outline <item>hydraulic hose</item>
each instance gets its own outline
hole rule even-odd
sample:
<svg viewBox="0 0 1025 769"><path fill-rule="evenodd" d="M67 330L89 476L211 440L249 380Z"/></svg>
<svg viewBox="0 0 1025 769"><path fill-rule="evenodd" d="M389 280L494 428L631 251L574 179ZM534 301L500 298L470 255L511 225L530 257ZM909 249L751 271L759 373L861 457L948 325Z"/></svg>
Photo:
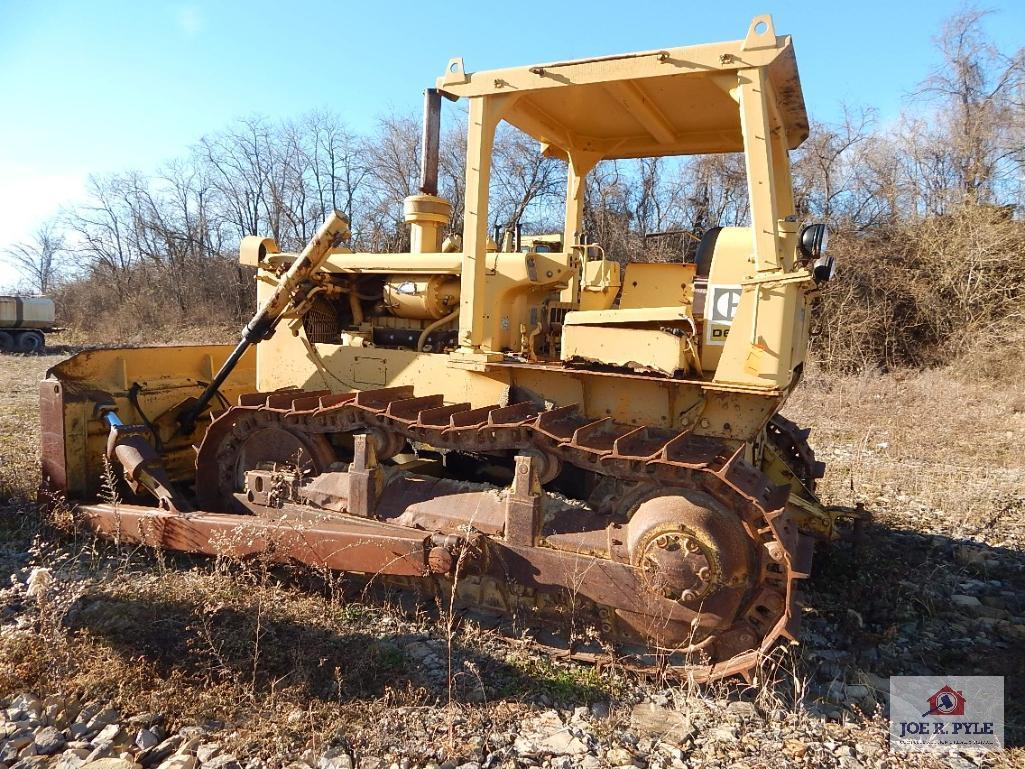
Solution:
<svg viewBox="0 0 1025 769"><path fill-rule="evenodd" d="M269 337L285 311L292 305L300 285L318 269L334 247L349 234L347 219L337 211L333 211L295 261L281 278L275 290L260 307L243 331L241 340L199 397L179 415L179 430L182 435L192 435L197 418L202 413L249 347Z"/></svg>

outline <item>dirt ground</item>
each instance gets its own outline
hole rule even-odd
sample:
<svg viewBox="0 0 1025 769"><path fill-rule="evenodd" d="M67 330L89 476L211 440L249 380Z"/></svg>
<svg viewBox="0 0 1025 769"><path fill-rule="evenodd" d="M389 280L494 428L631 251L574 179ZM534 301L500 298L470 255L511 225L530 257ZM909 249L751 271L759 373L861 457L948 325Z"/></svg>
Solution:
<svg viewBox="0 0 1025 769"><path fill-rule="evenodd" d="M0 586L0 635L0 706L25 692L93 708L110 705L124 716L157 712L166 734L195 730L233 751L246 766L346 766L323 756L345 753L350 766L650 766L930 766L1023 765L1025 758L1025 478L1025 382L986 365L913 373L836 378L812 371L784 412L812 431L811 442L828 469L820 490L828 504L863 503L874 519L860 541L839 543L821 557L804 588L802 641L766 665L754 685L733 682L698 688L550 661L526 648L512 647L469 623L451 633L443 611L394 599L380 605L351 599L333 577L113 548L83 535L39 527L30 500L38 477L36 383L68 350L35 357L0 356ZM899 756L886 749L887 676L901 674L1004 675L1009 752L998 755ZM653 730L637 708L650 708L690 724L689 735ZM26 598L28 576L41 565L54 577L45 602ZM565 731L582 746L550 742Z"/></svg>

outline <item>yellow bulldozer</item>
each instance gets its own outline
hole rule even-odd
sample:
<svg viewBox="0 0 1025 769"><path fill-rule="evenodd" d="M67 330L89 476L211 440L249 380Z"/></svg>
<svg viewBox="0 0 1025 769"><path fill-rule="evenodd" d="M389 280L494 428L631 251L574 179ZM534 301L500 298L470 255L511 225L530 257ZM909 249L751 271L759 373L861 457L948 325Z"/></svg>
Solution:
<svg viewBox="0 0 1025 769"><path fill-rule="evenodd" d="M284 253L272 239L250 236L240 244L240 263L256 268L259 307L237 345L106 349L80 353L52 368L41 385L42 467L47 493L71 500L92 529L123 541L200 554L272 553L274 558L400 583L481 612L565 638L561 652L582 660L613 655L627 667L667 669L698 681L750 672L780 637L794 638L799 617L794 582L808 575L813 543L836 536L839 513L822 507L814 492L823 471L800 429L777 413L805 367L811 300L834 270L822 224L803 222L794 204L788 152L802 143L809 129L792 41L775 33L770 16L758 16L741 40L478 72L454 58L425 95L420 192L404 201L409 253L354 253L347 247L348 221L333 212L301 253ZM747 227L715 227L702 234L693 261L619 264L585 236L583 220L587 176L601 160L743 152L752 220ZM499 244L489 237L489 184L495 131L503 120L537 140L541 152L566 162L565 222L562 234ZM466 100L469 115L462 233L450 233L451 204L437 194L441 99ZM120 474L117 500L104 495L100 485L108 461Z"/></svg>

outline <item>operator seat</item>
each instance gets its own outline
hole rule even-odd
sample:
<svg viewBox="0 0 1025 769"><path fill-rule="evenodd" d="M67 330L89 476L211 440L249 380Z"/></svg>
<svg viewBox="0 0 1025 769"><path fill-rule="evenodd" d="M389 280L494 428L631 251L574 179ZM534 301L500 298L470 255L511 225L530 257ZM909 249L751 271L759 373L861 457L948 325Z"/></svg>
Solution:
<svg viewBox="0 0 1025 769"><path fill-rule="evenodd" d="M698 245L695 256L696 268L693 286L692 314L695 319L703 318L706 298L708 281L716 244L719 234L723 228L719 225L708 229L703 234Z"/></svg>

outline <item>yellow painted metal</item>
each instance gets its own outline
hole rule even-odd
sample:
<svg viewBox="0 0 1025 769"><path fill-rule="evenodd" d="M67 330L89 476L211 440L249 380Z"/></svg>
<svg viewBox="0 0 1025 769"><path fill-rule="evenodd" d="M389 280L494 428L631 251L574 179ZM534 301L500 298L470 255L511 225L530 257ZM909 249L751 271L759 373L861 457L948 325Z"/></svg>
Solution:
<svg viewBox="0 0 1025 769"><path fill-rule="evenodd" d="M553 406L578 404L588 416L609 416L628 424L694 429L696 433L727 438L753 458L765 425L797 381L806 348L811 277L798 252L788 152L807 137L808 127L792 41L776 35L769 17L755 17L742 40L469 74L456 58L437 84L448 96L468 99L468 128L462 238L448 232L450 203L434 195L413 195L404 202L404 216L412 231L410 252L389 254L352 253L338 245L329 249L309 276L324 301L335 302L344 326L333 343L307 340L299 308L244 360L223 394L295 388L340 392L386 386L413 385L418 394L441 393L447 401L481 406L531 398ZM623 270L594 243L585 242L583 207L588 175L602 159L701 153L744 152L750 201L751 225L720 230L706 277L692 264L633 263ZM565 224L557 250L549 240L523 251L497 250L489 235L489 188L495 131L503 120L527 132L547 154L567 160ZM210 378L229 348L171 348L159 351L103 351L83 380L113 394L123 409L131 382L142 381L141 402L164 436L177 402ZM280 253L273 239L246 238L239 259L258 268L258 303L265 303L297 255ZM88 412L90 395L66 407L74 417L73 437L94 458L105 429ZM417 353L418 342L440 321L437 329L457 330L457 348L448 353ZM184 476L190 455L168 432L168 458L173 477ZM374 343L375 331L413 339L413 344ZM79 361L55 372L55 377L72 384ZM374 296L362 300L353 288L357 282ZM76 469L79 484L97 467Z"/></svg>
<svg viewBox="0 0 1025 769"><path fill-rule="evenodd" d="M791 38L775 35L770 17L754 18L746 40L665 49L472 73L466 73L461 59L454 59L436 85L451 96L474 98L517 95L504 119L547 145L552 154L564 157L572 150L595 152L603 157L618 158L718 152L736 152L746 150L736 106L715 79L724 75L737 81L740 70L761 70L778 94L786 95L778 104L790 149L800 144L809 131ZM765 24L765 31L750 35L759 24Z"/></svg>
<svg viewBox="0 0 1025 769"><path fill-rule="evenodd" d="M563 358L568 361L585 362L624 367L636 371L650 371L672 376L700 372L697 347L669 330L668 323L680 319L680 308L660 308L654 315L665 317L664 326L652 328L652 322L660 319L651 317L648 310L617 310L582 313L570 313L563 328L562 343ZM622 316L629 313L640 317L632 323Z"/></svg>
<svg viewBox="0 0 1025 769"><path fill-rule="evenodd" d="M583 266L583 279L579 299L579 307L581 311L600 310L606 310L611 308L619 295L622 286L620 265L616 262L606 260L597 259L586 262Z"/></svg>
<svg viewBox="0 0 1025 769"><path fill-rule="evenodd" d="M577 326L594 326L651 325L656 324L663 325L674 324L684 328L691 328L695 325L689 306L673 305L662 307L644 307L568 312L564 320L564 327Z"/></svg>
<svg viewBox="0 0 1025 769"><path fill-rule="evenodd" d="M416 274L394 273L389 275L383 290L384 305L392 315L402 318L422 320L435 320L445 317L458 308L460 285L458 277L441 274L426 276Z"/></svg>
<svg viewBox="0 0 1025 769"><path fill-rule="evenodd" d="M111 399L123 423L153 423L162 443L164 464L172 479L192 479L195 469L195 453L190 440L177 435L176 409L189 398L196 397L232 351L232 345L161 347L163 346L94 350L79 353L50 368L46 377L63 387L65 456L69 495L78 498L87 498L97 493L104 477L103 459L109 430L96 409L97 403ZM255 351L251 349L242 358L220 390L227 403L234 403L239 395L256 390ZM202 438L202 424L195 438Z"/></svg>
<svg viewBox="0 0 1025 769"><path fill-rule="evenodd" d="M278 254L280 250L277 243L274 239L253 235L244 237L240 244L240 264L252 267L258 267L269 255Z"/></svg>
<svg viewBox="0 0 1025 769"><path fill-rule="evenodd" d="M633 263L626 268L622 295L618 306L623 309L671 306L690 306L693 301L693 284L696 268L695 264L669 263Z"/></svg>
<svg viewBox="0 0 1025 769"><path fill-rule="evenodd" d="M432 195L422 194L407 197L403 202L404 221L410 225L411 251L418 254L437 252L441 251L442 231L450 223L452 207L448 200Z"/></svg>
<svg viewBox="0 0 1025 769"><path fill-rule="evenodd" d="M485 322L489 319L488 309L484 300L486 261L488 249L488 205L491 162L495 133L503 113L515 96L500 95L486 98L478 97L469 99L469 129L467 144L463 246L463 256L459 334L459 353L464 357L490 359L498 359L497 350L481 353Z"/></svg>
<svg viewBox="0 0 1025 769"><path fill-rule="evenodd" d="M469 402L475 407L498 403L505 404L530 396L555 405L579 404L587 416L610 416L629 424L649 424L666 427L694 425L697 432L742 440L761 429L782 400L782 393L749 392L711 389L698 380L673 380L635 374L567 369L561 365L511 363L489 364L484 372L450 367L446 355L417 353L411 350L383 348L360 348L344 345L312 344L313 352L291 338L286 330L281 329L259 348L266 353L258 361L259 390L270 391L288 387L345 392L384 386L413 385L417 390L443 394L446 403ZM274 365L262 365L273 359Z"/></svg>
<svg viewBox="0 0 1025 769"><path fill-rule="evenodd" d="M695 264L638 263L628 265L618 309L570 311L565 318L562 337L562 358L572 361L585 361L625 367L633 370L658 372L671 376L682 374L700 374L701 370L694 318L691 311Z"/></svg>
<svg viewBox="0 0 1025 769"><path fill-rule="evenodd" d="M702 367L705 372L716 372L727 337L735 321L735 315L731 317L727 311L740 295L742 281L754 272L754 253L751 229L747 227L725 227L718 234L715 246L715 256L712 261L708 277L703 320L702 355Z"/></svg>
<svg viewBox="0 0 1025 769"><path fill-rule="evenodd" d="M738 89L741 119L745 138L745 160L754 239L755 266L758 271L786 268L779 226L782 219L793 214L793 197L783 193L777 175L776 155L784 150L778 137L785 134L785 127L772 125L770 109L772 86L766 72L761 69L740 70Z"/></svg>
<svg viewBox="0 0 1025 769"><path fill-rule="evenodd" d="M423 274L445 274L456 275L460 274L462 266L461 254L454 252L415 254L413 252L384 254L379 253L353 252L339 248L332 251L320 265L319 272L331 275L410 273ZM294 253L269 253L258 264L270 273L288 267L298 256ZM268 280L273 278L265 274Z"/></svg>
<svg viewBox="0 0 1025 769"><path fill-rule="evenodd" d="M564 243L573 245L579 244L583 226L584 197L586 189L586 176L602 157L599 153L573 149L567 152L567 192L565 210ZM571 285L561 300L572 304L576 299L576 287Z"/></svg>
<svg viewBox="0 0 1025 769"><path fill-rule="evenodd" d="M458 275L462 269L462 256L458 253L426 253L422 254L406 253L387 254L365 253L333 253L327 257L321 268L325 273L344 274L387 274L399 272L406 273L432 274L439 273Z"/></svg>

